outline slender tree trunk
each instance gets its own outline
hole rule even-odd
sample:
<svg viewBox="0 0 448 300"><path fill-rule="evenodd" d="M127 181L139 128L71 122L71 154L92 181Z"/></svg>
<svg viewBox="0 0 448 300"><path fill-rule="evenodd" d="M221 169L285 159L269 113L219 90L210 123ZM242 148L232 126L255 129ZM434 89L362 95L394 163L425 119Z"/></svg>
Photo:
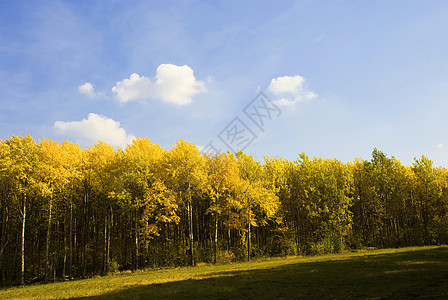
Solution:
<svg viewBox="0 0 448 300"><path fill-rule="evenodd" d="M70 229L69 236L69 259L69 280L73 279L72 278L72 274L73 256L73 243L72 239L73 233L73 207L72 200L71 198L70 207L70 218L69 231Z"/></svg>
<svg viewBox="0 0 448 300"><path fill-rule="evenodd" d="M145 253L146 261L149 261L149 245L148 236L149 235L145 234ZM166 250L162 253L165 253L165 251L169 251L170 250L166 248L165 238L163 236L163 249L165 249ZM147 221L146 224L147 228L149 225L149 221Z"/></svg>
<svg viewBox="0 0 448 300"><path fill-rule="evenodd" d="M33 247L31 248L33 251L32 262L33 270L32 272L33 276L31 277L35 278L39 272L39 258L38 260L39 255L38 251L39 239L39 228L37 228L36 232L33 239L34 241Z"/></svg>
<svg viewBox="0 0 448 300"><path fill-rule="evenodd" d="M128 250L129 244L128 239L130 230L128 231L129 222L128 221L128 215L124 214L123 213L123 218L125 226L123 226L122 231L123 240L122 243L124 243L124 250L125 264L127 265L129 261L132 261L132 255L129 253L133 250ZM128 257L131 256L130 258Z"/></svg>
<svg viewBox="0 0 448 300"><path fill-rule="evenodd" d="M87 232L87 224L88 220L87 215L87 204L88 194L86 190L85 193L84 198L83 215L83 219L84 221L81 228L83 232L82 237L82 251L81 255L82 265L82 275L84 279L86 276L86 268L87 264L86 259L86 246L87 236L86 238Z"/></svg>
<svg viewBox="0 0 448 300"><path fill-rule="evenodd" d="M215 218L215 226L214 243L214 264L216 264L217 260L217 251L218 235L218 216L216 213Z"/></svg>
<svg viewBox="0 0 448 300"><path fill-rule="evenodd" d="M56 281L56 265L55 256L53 256L53 262L52 266L53 272L53 283L57 282Z"/></svg>
<svg viewBox="0 0 448 300"><path fill-rule="evenodd" d="M297 213L296 220L296 247L297 255L299 255L301 254L300 243L300 230L299 217L299 213Z"/></svg>
<svg viewBox="0 0 448 300"><path fill-rule="evenodd" d="M8 242L9 238L9 235L7 239L7 236L8 232L7 228L8 220L8 206L7 208L5 201L3 204L3 209L2 228L2 232L0 246L1 247L0 252L0 282L3 282L5 278L4 261L5 256L4 255L4 251Z"/></svg>
<svg viewBox="0 0 448 300"><path fill-rule="evenodd" d="M24 285L24 281L25 261L25 236L26 216L26 195L24 195L23 203L22 218L22 222L21 241L21 271L20 275L21 285Z"/></svg>
<svg viewBox="0 0 448 300"><path fill-rule="evenodd" d="M106 272L109 272L110 252L110 247L111 235L111 231L113 227L113 212L111 204L110 207L110 222L108 225L107 245L106 262Z"/></svg>
<svg viewBox="0 0 448 300"><path fill-rule="evenodd" d="M67 212L65 209L64 218L63 233L64 239L63 237L64 243L64 249L63 266L62 277L65 282L66 277L66 273L67 255L67 231Z"/></svg>
<svg viewBox="0 0 448 300"><path fill-rule="evenodd" d="M174 229L175 241L176 253L176 257L179 257L179 250L181 242L180 225L182 224L178 224Z"/></svg>
<svg viewBox="0 0 448 300"><path fill-rule="evenodd" d="M59 262L59 260L56 260L56 257L60 255L61 251L61 239L59 235L60 229L60 222L57 217L57 215L55 216L56 226L56 232L58 236L56 240L57 242L57 249L56 251L57 255L54 255L53 258L53 266L52 264L53 271L54 281L55 279L57 274L56 273L58 268Z"/></svg>
<svg viewBox="0 0 448 300"><path fill-rule="evenodd" d="M251 207L249 203L248 216L248 230L247 243L248 257L248 261L250 261L251 255Z"/></svg>
<svg viewBox="0 0 448 300"><path fill-rule="evenodd" d="M50 265L49 256L50 240L51 228L52 208L53 191L52 190L49 202L49 207L48 222L47 227L46 246L46 264L45 277L45 281L48 281L50 277Z"/></svg>
<svg viewBox="0 0 448 300"><path fill-rule="evenodd" d="M103 274L106 274L108 270L107 269L108 260L107 253L107 216L105 216L104 219L104 236L103 253Z"/></svg>
<svg viewBox="0 0 448 300"><path fill-rule="evenodd" d="M228 239L227 251L228 249L230 252L231 246L231 231L230 226L227 231Z"/></svg>
<svg viewBox="0 0 448 300"><path fill-rule="evenodd" d="M73 237L74 257L75 265L79 266L79 251L78 232L78 218L75 216L73 221L74 225Z"/></svg>
<svg viewBox="0 0 448 300"><path fill-rule="evenodd" d="M193 218L192 205L191 198L190 196L190 201L188 204L188 211L189 229L189 233L190 249L191 261L191 265L194 266L195 265L194 254L194 244L193 225Z"/></svg>
<svg viewBox="0 0 448 300"><path fill-rule="evenodd" d="M191 265L194 266L195 266L194 252L194 236L193 227L194 229L193 222L193 209L191 193L191 187L189 183L188 187L189 195L189 201L187 206L188 210L189 230L190 249L191 261Z"/></svg>
<svg viewBox="0 0 448 300"><path fill-rule="evenodd" d="M135 252L136 260L135 269L137 270L139 266L138 257L139 259L139 253L138 236L138 223L137 212L137 208L135 211Z"/></svg>

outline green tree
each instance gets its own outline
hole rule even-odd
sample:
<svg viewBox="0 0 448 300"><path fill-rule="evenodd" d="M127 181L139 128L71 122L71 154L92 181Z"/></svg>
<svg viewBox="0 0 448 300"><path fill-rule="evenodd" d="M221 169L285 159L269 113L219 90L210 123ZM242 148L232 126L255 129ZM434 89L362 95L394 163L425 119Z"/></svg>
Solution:
<svg viewBox="0 0 448 300"><path fill-rule="evenodd" d="M444 177L443 170L438 168L434 168L431 160L424 156L417 160L416 158L412 168L416 176L416 196L418 200L422 223L423 243L426 244L433 244L441 241L438 240L439 229L444 222L446 225L446 195L443 194L446 189L447 183Z"/></svg>

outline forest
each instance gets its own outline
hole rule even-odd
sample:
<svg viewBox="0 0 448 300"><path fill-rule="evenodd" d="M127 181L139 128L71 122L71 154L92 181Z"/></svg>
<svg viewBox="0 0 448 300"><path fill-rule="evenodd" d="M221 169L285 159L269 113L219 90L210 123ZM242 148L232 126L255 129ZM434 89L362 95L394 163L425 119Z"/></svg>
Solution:
<svg viewBox="0 0 448 300"><path fill-rule="evenodd" d="M260 162L242 152L223 152L215 156L202 154L194 144L180 139L169 151L145 138L137 138L123 150L100 141L86 149L68 140L60 143L46 139L36 142L30 135L13 136L0 142L0 280L2 285L57 281L106 274L114 271L192 265L199 263L224 263L261 257L296 255L315 255L369 247L379 248L447 244L448 238L448 170L434 165L428 157L416 158L411 166L403 166L399 160L374 148L370 161L359 159L345 163L333 159L311 158L302 153L295 161L267 156Z"/></svg>

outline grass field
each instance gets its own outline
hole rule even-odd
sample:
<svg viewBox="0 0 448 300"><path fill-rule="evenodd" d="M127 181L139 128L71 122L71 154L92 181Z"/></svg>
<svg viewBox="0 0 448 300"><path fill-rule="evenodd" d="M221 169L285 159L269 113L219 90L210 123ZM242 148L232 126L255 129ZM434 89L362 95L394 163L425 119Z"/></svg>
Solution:
<svg viewBox="0 0 448 300"><path fill-rule="evenodd" d="M415 298L430 299L448 299L448 246L440 247L418 247L364 251L328 256L279 258L242 263L215 266L203 265L191 267L136 272L128 274L119 274L82 280L4 289L0 290L0 299L64 299L68 298L83 299L210 299L283 299L312 298L325 299L348 298L401 299Z"/></svg>

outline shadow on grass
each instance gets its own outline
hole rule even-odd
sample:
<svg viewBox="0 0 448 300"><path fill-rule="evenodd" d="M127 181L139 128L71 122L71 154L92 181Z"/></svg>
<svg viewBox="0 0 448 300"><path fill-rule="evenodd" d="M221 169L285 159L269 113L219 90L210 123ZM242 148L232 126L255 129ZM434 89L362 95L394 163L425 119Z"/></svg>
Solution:
<svg viewBox="0 0 448 300"><path fill-rule="evenodd" d="M196 280L192 279L166 283L132 287L107 294L79 299L292 299L303 298L307 299L362 298L401 299L417 298L428 299L448 299L448 247L439 248L391 254L370 255L351 257L346 260L334 260L286 264L277 268L242 271L226 271L207 274L211 278Z"/></svg>

